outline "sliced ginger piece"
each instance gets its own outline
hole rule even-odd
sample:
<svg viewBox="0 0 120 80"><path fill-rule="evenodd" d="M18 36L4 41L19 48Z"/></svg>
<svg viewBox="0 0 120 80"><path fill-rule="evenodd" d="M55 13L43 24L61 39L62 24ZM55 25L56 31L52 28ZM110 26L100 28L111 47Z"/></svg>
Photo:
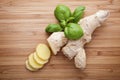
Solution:
<svg viewBox="0 0 120 80"><path fill-rule="evenodd" d="M26 64L26 68L31 71L36 71L37 69L32 68L29 64L27 59L25 63Z"/></svg>
<svg viewBox="0 0 120 80"><path fill-rule="evenodd" d="M43 44L39 44L36 48L36 52L39 57L44 60L48 60L50 58L50 54L51 54L50 50L47 45Z"/></svg>
<svg viewBox="0 0 120 80"><path fill-rule="evenodd" d="M35 69L39 69L43 67L43 64L38 64L33 58L33 54L30 54L29 56L29 60L28 60L31 67L33 67Z"/></svg>
<svg viewBox="0 0 120 80"><path fill-rule="evenodd" d="M33 57L35 61L39 64L44 64L48 62L48 60L43 60L38 56L36 52L34 52Z"/></svg>

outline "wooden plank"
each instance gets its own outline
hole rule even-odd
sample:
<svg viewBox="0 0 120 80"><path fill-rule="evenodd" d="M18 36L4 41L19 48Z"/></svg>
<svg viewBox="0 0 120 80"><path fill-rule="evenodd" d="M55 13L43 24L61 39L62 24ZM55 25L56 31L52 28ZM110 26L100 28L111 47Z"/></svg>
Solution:
<svg viewBox="0 0 120 80"><path fill-rule="evenodd" d="M120 80L120 0L51 0L0 0L0 80ZM54 56L53 54L49 62L40 70L36 72L32 72L28 71L25 67L25 61L28 57L29 54L34 52L35 51L35 47L40 43L44 43L48 44L46 40L47 39L49 35L45 31L46 26L50 23L55 23L59 22L55 19L54 14L54 10L57 4L64 4L70 7L71 10L73 11L77 6L82 5L86 6L85 15L83 16L87 16L92 14L101 9L106 9L110 11L110 15L108 19L104 22L102 26L97 29L96 30L93 34L92 37L93 37L91 42L85 45L85 47L87 58L87 66L85 70L80 70L74 67L74 60L68 60L60 51L58 55Z"/></svg>

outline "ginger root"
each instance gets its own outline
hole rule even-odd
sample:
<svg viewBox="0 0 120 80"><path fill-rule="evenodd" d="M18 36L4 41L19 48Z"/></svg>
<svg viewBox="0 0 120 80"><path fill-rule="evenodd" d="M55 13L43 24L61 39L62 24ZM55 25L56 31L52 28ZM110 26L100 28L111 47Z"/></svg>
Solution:
<svg viewBox="0 0 120 80"><path fill-rule="evenodd" d="M65 36L63 32L54 32L54 34L53 32L47 40L50 47L54 55L55 55L60 51L61 47L65 45L66 44L68 40Z"/></svg>
<svg viewBox="0 0 120 80"><path fill-rule="evenodd" d="M84 32L84 36L78 40L69 40L66 46L62 48L63 54L69 58L69 59L73 59L71 58L75 57L74 59L76 67L79 68L85 68L86 60L85 52L83 47L85 46L83 45L91 41L92 37L91 39L91 36L93 32L96 28L101 26L101 22L102 24L107 18L109 14L109 12L104 10L101 10L96 13L90 16L84 18L80 20L79 24L80 24Z"/></svg>
<svg viewBox="0 0 120 80"><path fill-rule="evenodd" d="M56 55L59 50L60 52L61 47L63 47L62 50L63 54L70 59L70 60L74 58L75 64L76 67L79 68L84 69L86 66L86 56L85 52L84 47L85 44L91 41L92 37L91 39L91 36L93 32L96 28L101 26L101 25L107 18L109 14L109 12L105 10L101 10L92 15L84 18L80 20L81 21L77 24L81 24L80 25L84 32L84 34L80 39L76 40L68 40L65 36L63 32L54 32L47 40L54 54Z"/></svg>

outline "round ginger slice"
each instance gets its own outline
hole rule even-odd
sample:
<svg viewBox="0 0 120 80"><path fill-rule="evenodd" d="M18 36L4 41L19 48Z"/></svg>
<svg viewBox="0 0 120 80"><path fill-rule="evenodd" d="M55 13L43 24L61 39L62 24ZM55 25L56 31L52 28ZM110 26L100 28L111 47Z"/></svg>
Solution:
<svg viewBox="0 0 120 80"><path fill-rule="evenodd" d="M37 69L32 68L29 64L27 59L25 63L27 69L31 71L36 71Z"/></svg>
<svg viewBox="0 0 120 80"><path fill-rule="evenodd" d="M50 54L51 54L50 50L47 45L43 44L39 44L36 48L36 52L39 57L44 60L48 60L50 58Z"/></svg>
<svg viewBox="0 0 120 80"><path fill-rule="evenodd" d="M29 65L35 69L39 69L43 67L43 64L38 64L33 58L33 54L30 54L29 57L28 62L29 60Z"/></svg>
<svg viewBox="0 0 120 80"><path fill-rule="evenodd" d="M44 64L48 62L48 60L43 60L38 56L36 52L34 52L33 57L35 61L39 64Z"/></svg>

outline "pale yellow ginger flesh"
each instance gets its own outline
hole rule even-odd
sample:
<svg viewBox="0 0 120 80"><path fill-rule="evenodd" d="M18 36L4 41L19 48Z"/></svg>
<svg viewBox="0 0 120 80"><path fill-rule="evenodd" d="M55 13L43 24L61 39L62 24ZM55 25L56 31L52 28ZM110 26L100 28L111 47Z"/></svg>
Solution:
<svg viewBox="0 0 120 80"><path fill-rule="evenodd" d="M39 44L36 48L36 52L39 57L44 60L48 60L50 57L51 53L47 45L43 44Z"/></svg>
<svg viewBox="0 0 120 80"><path fill-rule="evenodd" d="M33 55L34 54L30 54L28 59L29 63L29 65L35 69L39 69L43 67L43 64L39 64L34 60Z"/></svg>
<svg viewBox="0 0 120 80"><path fill-rule="evenodd" d="M26 60L25 64L27 69L31 71L36 71L42 68L44 65L45 64L48 62L51 54L49 47L45 44L39 44L36 48L36 52L33 53L28 56L28 60Z"/></svg>
<svg viewBox="0 0 120 80"><path fill-rule="evenodd" d="M34 52L33 57L35 61L39 64L44 64L48 62L48 60L43 60L38 56L36 52Z"/></svg>
<svg viewBox="0 0 120 80"><path fill-rule="evenodd" d="M32 68L29 64L27 59L25 63L27 69L31 71L36 71L37 69Z"/></svg>

